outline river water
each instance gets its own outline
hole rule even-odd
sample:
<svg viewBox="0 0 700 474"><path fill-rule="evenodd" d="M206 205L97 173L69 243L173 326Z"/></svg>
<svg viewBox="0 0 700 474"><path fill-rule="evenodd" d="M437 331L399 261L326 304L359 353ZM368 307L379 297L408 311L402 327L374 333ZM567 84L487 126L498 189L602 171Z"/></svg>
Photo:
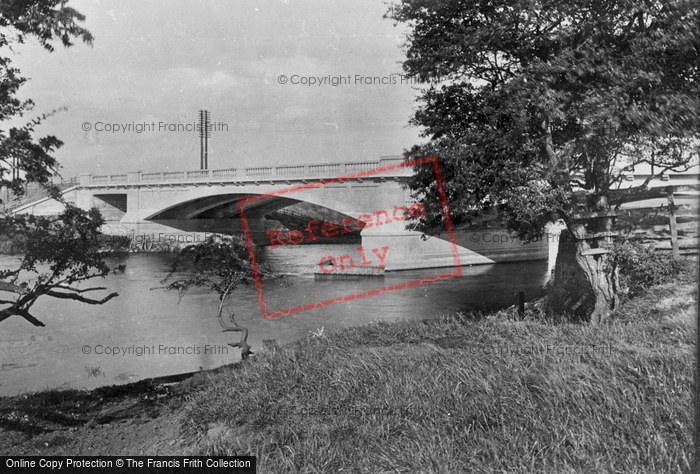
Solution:
<svg viewBox="0 0 700 474"><path fill-rule="evenodd" d="M121 295L103 305L97 306L46 297L40 298L31 312L47 326L43 328L34 327L20 317L11 317L0 324L0 397L49 388L87 388L131 382L145 378L211 368L239 360L239 350L228 347L227 343L238 339L238 333L223 333L216 318L217 297L200 290L192 290L179 301L177 294L156 289L167 274L173 258L173 254L141 253L109 258L110 267L126 263L126 272L95 281L89 286L103 286ZM275 339L281 344L309 337L313 333L326 332L376 321L420 320L463 311L496 309L514 304L516 291L525 291L528 300L539 296L550 272L547 260L464 267L462 276L356 299L271 319L263 319L258 292L254 285L237 288L229 306L235 313L237 322L251 331L248 340L254 351L261 349L262 340ZM312 269L324 255L340 255L354 251L356 245L316 245L263 251L262 259L275 271L285 274L285 278L263 282L263 293L268 313L429 278L455 270L450 268L388 272L382 277L317 277ZM16 267L17 257L0 256L0 268Z"/></svg>

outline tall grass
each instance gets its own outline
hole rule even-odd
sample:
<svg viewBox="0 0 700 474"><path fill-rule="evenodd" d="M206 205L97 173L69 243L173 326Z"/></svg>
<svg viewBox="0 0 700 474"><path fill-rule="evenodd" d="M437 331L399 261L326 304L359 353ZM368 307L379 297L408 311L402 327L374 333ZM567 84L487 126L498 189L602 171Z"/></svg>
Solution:
<svg viewBox="0 0 700 474"><path fill-rule="evenodd" d="M502 472L690 472L693 422L691 412L695 336L695 285L676 287L669 285L651 289L647 294L628 303L612 324L598 327L511 320L509 312L478 320L448 315L432 321L372 324L302 341L294 345L258 355L257 359L210 378L185 406L184 429L203 441L206 455L257 455L260 473L366 472L431 473Z"/></svg>

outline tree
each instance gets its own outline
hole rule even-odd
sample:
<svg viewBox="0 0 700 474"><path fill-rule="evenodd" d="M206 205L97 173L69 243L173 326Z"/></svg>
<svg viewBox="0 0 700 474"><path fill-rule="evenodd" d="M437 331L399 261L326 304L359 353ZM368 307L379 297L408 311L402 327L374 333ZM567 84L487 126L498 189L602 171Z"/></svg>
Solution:
<svg viewBox="0 0 700 474"><path fill-rule="evenodd" d="M232 236L219 241L213 239L194 245L182 248L178 253L169 273L163 283L167 282L174 274L184 268L189 272L189 276L170 282L167 286L156 288L168 291L177 291L180 299L192 288L204 288L218 296L219 303L216 316L224 332L241 332L241 339L235 343L229 343L230 347L241 347L241 357L244 361L252 353L251 346L247 343L248 329L237 324L234 312L230 310L228 317L225 321L223 314L224 307L235 289L241 284L250 284L254 276L255 271L249 257L249 249L244 238L240 236ZM264 269L257 269L260 278L267 278L272 275Z"/></svg>
<svg viewBox="0 0 700 474"><path fill-rule="evenodd" d="M114 292L99 300L86 297L84 293L106 289L101 287L79 288L79 284L94 277L105 276L109 270L100 253L99 229L105 222L97 210L84 211L64 202L65 211L56 218L6 214L0 217L0 233L18 242L24 255L17 269L0 271L0 290L14 294L13 299L0 299L0 322L14 315L20 316L36 326L45 326L29 312L31 308L41 295L91 304L102 304L117 296ZM34 104L31 100L20 101L17 96L18 89L27 81L7 56L13 45L24 43L28 37L34 37L49 52L54 50L52 42L58 40L66 47L72 46L72 38L78 38L91 45L92 35L76 23L84 21L84 16L68 6L66 0L4 0L0 5L0 49L4 54L0 54L0 123L19 118L32 109ZM26 183L37 183L47 188L52 196L61 201L57 188L50 183L60 167L52 153L63 144L56 136L33 138L34 128L51 114L45 114L22 126L0 131L0 187L9 188L16 196L22 196Z"/></svg>
<svg viewBox="0 0 700 474"><path fill-rule="evenodd" d="M20 316L36 326L46 326L36 318L28 311L40 296L48 296L61 299L68 299L90 304L102 304L117 296L117 293L112 293L99 300L89 298L83 295L90 291L106 290L102 287L78 288L77 284L98 277L105 277L110 270L103 260L100 242L96 237L104 221L100 213L95 209L86 212L68 204L66 209L57 219L38 216L7 216L0 221L0 234L18 238L23 256L20 266L15 270L0 270L0 290L17 294L16 298L10 300L0 299L0 304L5 306L0 312L0 322L14 315Z"/></svg>
<svg viewBox="0 0 700 474"><path fill-rule="evenodd" d="M93 38L91 33L77 24L86 18L67 5L66 0L4 0L0 5L0 50L6 54L0 54L0 123L22 116L33 108L34 104L32 100L21 101L17 96L18 89L27 81L6 55L14 44L23 44L28 37L33 37L49 52L54 51L53 41L58 40L66 47L72 46L71 38L78 38L88 44L92 44ZM32 135L34 128L51 114L45 114L20 127L12 127L7 131L0 129L0 187L10 188L15 195L22 196L25 183L33 182L49 187L55 196L58 191L51 186L51 178L58 172L59 164L51 154L64 144L54 136L47 136L35 140Z"/></svg>
<svg viewBox="0 0 700 474"><path fill-rule="evenodd" d="M578 304L578 313L596 323L607 319L617 304L617 282L615 266L607 251L612 242L615 209L634 192L617 189L624 173L643 163L652 164L656 178L668 170L685 171L700 154L700 8L699 0L405 0L390 7L386 17L409 25L403 67L408 77L422 82L421 105L411 120L430 141L406 151L406 159L428 155L438 156L452 220L458 225L485 211L497 210L508 227L527 240L542 236L545 224L561 219L566 224L556 268L554 291L577 271L587 284L587 304ZM431 169L419 168L409 185L429 212L410 227L431 234L445 226Z"/></svg>

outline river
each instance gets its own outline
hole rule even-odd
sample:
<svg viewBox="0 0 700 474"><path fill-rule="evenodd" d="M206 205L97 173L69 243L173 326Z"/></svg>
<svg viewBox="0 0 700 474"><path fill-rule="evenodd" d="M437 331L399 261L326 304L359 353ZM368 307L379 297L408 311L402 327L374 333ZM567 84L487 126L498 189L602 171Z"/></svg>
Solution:
<svg viewBox="0 0 700 474"><path fill-rule="evenodd" d="M98 386L132 382L145 378L211 368L239 360L239 350L228 347L227 343L238 339L238 333L222 333L216 317L217 297L200 290L192 290L179 301L177 294L156 289L167 274L173 258L173 254L139 253L109 258L110 267L126 263L125 272L94 281L91 286L103 286L121 295L103 305L97 306L46 297L39 298L31 312L47 326L34 327L22 318L12 317L0 323L0 397L49 388L94 388ZM261 348L262 340L275 339L281 344L309 337L312 333L327 332L370 322L429 319L440 315L475 310L489 310L513 305L516 291L525 291L528 300L538 296L550 273L547 260L464 267L462 276L331 305L271 319L263 319L258 294L254 285L239 287L230 302L238 323L250 329L248 341L255 351ZM269 312L276 311L423 279L450 272L455 269L434 269L388 272L382 277L319 278L313 274L313 266L325 255L341 255L354 250L357 245L316 245L263 251L262 259L275 271L288 275L284 278L263 282L263 294ZM0 256L0 268L16 267L17 257Z"/></svg>

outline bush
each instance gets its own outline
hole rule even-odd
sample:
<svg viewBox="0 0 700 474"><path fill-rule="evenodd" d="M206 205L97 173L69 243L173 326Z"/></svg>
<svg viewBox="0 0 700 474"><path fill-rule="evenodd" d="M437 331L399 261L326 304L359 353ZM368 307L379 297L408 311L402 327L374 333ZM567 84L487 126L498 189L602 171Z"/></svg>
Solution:
<svg viewBox="0 0 700 474"><path fill-rule="evenodd" d="M621 288L628 290L631 296L637 295L652 286L670 282L684 271L686 267L685 261L654 250L652 246L646 245L636 242L625 241L614 244L613 259L619 271Z"/></svg>

